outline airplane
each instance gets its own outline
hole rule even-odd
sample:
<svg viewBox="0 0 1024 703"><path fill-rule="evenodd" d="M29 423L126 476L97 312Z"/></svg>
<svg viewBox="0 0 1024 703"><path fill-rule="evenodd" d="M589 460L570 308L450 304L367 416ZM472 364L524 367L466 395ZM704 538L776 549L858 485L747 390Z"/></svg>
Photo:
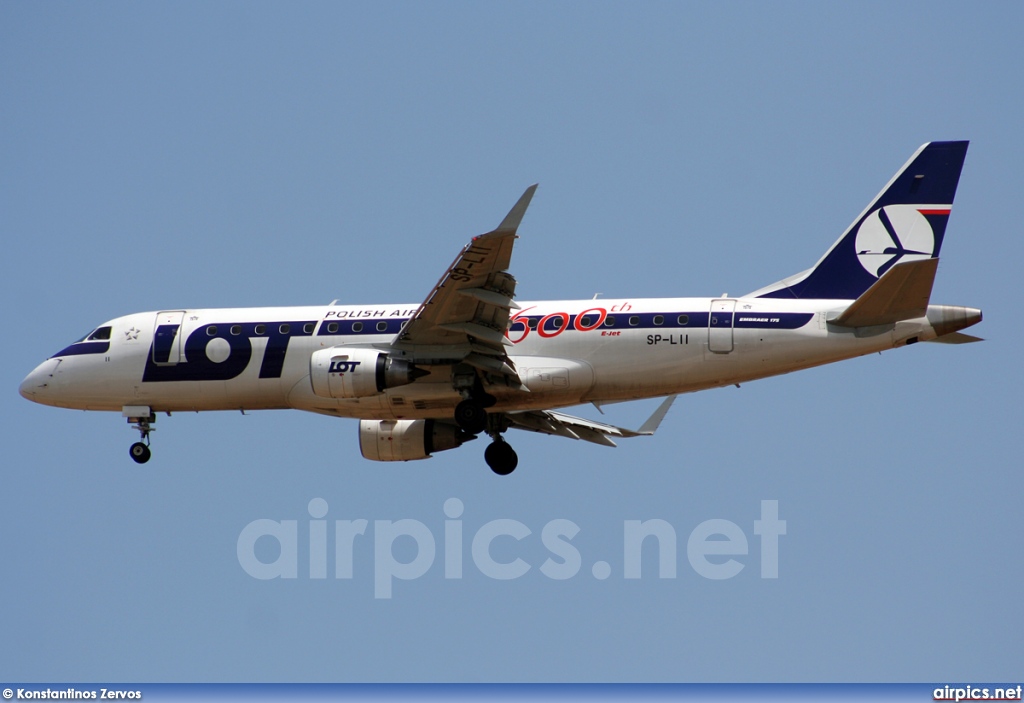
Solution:
<svg viewBox="0 0 1024 703"><path fill-rule="evenodd" d="M982 321L981 309L929 303L941 247L969 142L949 141L923 144L812 268L739 297L518 301L510 263L517 232L537 186L530 186L495 230L471 239L420 304L357 305L224 309L173 309L131 314L105 322L40 364L22 382L19 393L28 400L57 407L120 412L140 435L129 454L140 465L151 459L150 438L157 413L223 410L295 409L358 420L361 455L375 461L421 460L487 434L486 463L498 475L508 475L519 465L516 453L503 435L512 428L615 446L615 439L654 434L678 394L742 383L921 342L966 343L982 340L959 331ZM648 398L665 399L637 431L564 414L558 409L589 403L594 406Z"/></svg>

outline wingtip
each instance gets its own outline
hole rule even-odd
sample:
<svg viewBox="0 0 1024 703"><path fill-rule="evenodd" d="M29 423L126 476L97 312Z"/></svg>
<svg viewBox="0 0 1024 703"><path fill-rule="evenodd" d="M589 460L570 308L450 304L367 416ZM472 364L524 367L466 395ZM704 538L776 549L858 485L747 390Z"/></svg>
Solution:
<svg viewBox="0 0 1024 703"><path fill-rule="evenodd" d="M535 183L527 188L521 197L494 231L497 232L516 232L522 220L536 190L539 185Z"/></svg>

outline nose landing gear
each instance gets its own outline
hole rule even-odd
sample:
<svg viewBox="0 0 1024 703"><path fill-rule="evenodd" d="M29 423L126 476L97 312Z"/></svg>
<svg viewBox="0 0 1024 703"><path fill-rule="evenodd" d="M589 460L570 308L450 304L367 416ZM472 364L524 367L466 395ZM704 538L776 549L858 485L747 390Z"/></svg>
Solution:
<svg viewBox="0 0 1024 703"><path fill-rule="evenodd" d="M125 407L123 413L130 425L140 433L141 441L132 444L129 451L130 456L136 463L141 464L148 462L151 457L149 434L156 429L152 427L156 417L148 407Z"/></svg>
<svg viewBox="0 0 1024 703"><path fill-rule="evenodd" d="M130 457L136 462L140 464L146 463L151 457L151 451L148 445L140 441L132 444L130 448Z"/></svg>

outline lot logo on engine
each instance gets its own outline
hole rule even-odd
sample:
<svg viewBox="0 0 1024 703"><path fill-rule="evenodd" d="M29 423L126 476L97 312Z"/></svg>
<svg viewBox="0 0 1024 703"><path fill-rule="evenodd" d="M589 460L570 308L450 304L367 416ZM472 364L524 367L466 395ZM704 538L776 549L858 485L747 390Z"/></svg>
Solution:
<svg viewBox="0 0 1024 703"><path fill-rule="evenodd" d="M329 369L329 373L339 373L354 372L356 369L362 362L358 361L352 361L340 359L332 360Z"/></svg>

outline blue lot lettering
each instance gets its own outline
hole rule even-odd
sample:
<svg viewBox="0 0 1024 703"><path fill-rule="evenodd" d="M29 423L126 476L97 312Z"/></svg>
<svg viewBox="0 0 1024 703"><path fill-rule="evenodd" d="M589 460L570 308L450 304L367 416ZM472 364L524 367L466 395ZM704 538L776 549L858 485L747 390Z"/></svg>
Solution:
<svg viewBox="0 0 1024 703"><path fill-rule="evenodd" d="M203 325L192 331L184 342L182 353L177 363L168 363L172 346L181 342L177 339L180 329L158 329L147 359L142 382L229 380L242 374L249 365L253 356L253 339L265 339L266 343L259 373L261 379L281 378L290 338L310 336L315 326L315 320L300 321L287 321L240 323L217 323L213 325ZM213 361L207 353L208 344L218 339L227 341L229 352L225 360Z"/></svg>
<svg viewBox="0 0 1024 703"><path fill-rule="evenodd" d="M329 373L337 373L354 372L357 366L363 362L357 361L335 360L330 363Z"/></svg>

